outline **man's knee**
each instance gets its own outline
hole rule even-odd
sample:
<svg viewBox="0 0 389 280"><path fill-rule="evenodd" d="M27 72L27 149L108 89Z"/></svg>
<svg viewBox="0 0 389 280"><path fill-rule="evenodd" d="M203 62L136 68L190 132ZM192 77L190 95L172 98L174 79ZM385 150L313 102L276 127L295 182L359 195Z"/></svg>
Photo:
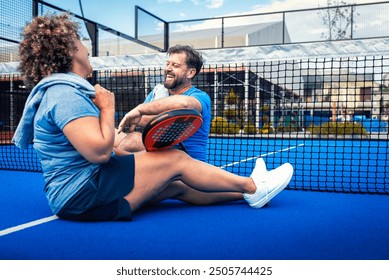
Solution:
<svg viewBox="0 0 389 280"><path fill-rule="evenodd" d="M145 148L142 141L142 137L141 133L135 132L131 133L130 133L124 137L123 138L118 145L118 148L129 152L136 152L144 150Z"/></svg>
<svg viewBox="0 0 389 280"><path fill-rule="evenodd" d="M126 133L122 132L121 131L118 135L117 130L116 128L115 130L115 136L114 143L114 147L117 148L119 147L119 145L127 135Z"/></svg>

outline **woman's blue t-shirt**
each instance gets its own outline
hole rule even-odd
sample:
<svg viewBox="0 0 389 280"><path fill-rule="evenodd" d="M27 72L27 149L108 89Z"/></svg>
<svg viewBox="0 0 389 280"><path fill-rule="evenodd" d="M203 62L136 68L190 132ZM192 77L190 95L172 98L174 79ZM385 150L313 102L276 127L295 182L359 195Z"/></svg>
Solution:
<svg viewBox="0 0 389 280"><path fill-rule="evenodd" d="M68 85L63 85L59 84L48 88L37 111L34 121L34 148L40 160L42 166L45 183L45 192L52 210L56 215L63 206L95 173L99 168L99 164L94 164L85 159L74 147L63 133L63 128L71 121L75 119L88 116L99 117L100 111L93 103L90 98L75 88ZM82 134L83 130L78 132Z"/></svg>

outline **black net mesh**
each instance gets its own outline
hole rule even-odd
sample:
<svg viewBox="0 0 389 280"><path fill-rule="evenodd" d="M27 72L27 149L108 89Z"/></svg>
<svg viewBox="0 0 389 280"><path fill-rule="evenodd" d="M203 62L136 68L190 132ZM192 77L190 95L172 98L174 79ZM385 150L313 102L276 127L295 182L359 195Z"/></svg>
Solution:
<svg viewBox="0 0 389 280"><path fill-rule="evenodd" d="M388 59L384 57L360 57L352 59L310 59L287 61L277 61L215 66L206 65L194 81L194 85L208 93L212 101L212 117L211 132L209 140L208 162L240 175L250 175L257 157L264 157L270 170L285 162L290 162L294 165L296 172L289 187L295 189L374 193L387 193L389 181L386 170L388 163L388 123L387 119L389 104L385 101L389 93L382 70ZM40 166L32 148L21 152L11 144L11 138L22 113L24 104L28 93L24 88L20 77L16 75L4 75L1 79L1 132L0 169L40 171ZM108 70L96 72L94 80L115 93L116 99L116 120L117 124L127 111L144 101L145 97L156 83L161 80L162 68L143 68L137 69Z"/></svg>

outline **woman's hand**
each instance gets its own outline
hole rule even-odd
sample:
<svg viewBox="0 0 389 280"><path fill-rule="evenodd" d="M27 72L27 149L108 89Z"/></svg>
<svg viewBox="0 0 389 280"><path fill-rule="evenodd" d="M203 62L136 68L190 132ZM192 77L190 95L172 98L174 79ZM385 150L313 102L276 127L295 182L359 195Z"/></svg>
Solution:
<svg viewBox="0 0 389 280"><path fill-rule="evenodd" d="M97 107L101 110L115 110L115 97L113 93L102 87L98 84L94 85L95 91L95 97L91 99Z"/></svg>

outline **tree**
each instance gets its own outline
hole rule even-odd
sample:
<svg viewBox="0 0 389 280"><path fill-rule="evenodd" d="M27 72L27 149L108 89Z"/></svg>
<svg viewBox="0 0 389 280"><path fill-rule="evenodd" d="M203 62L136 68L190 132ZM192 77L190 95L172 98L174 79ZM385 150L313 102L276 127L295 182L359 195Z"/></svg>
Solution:
<svg viewBox="0 0 389 280"><path fill-rule="evenodd" d="M355 30L356 26L354 23L355 16L360 15L354 10L356 9L355 4L350 4L343 1L335 0L327 0L327 7L319 10L318 14L323 21L323 23L327 30L321 34L321 38L327 40L331 40L352 39L352 33L353 29Z"/></svg>

